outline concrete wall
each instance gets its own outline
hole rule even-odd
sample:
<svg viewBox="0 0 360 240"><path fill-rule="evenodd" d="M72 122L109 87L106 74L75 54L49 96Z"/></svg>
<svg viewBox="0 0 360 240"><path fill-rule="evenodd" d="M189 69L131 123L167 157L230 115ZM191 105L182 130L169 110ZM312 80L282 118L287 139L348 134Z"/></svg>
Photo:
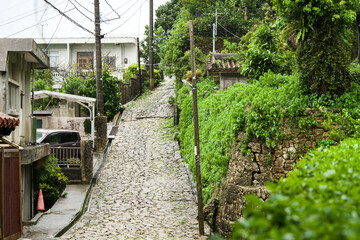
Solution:
<svg viewBox="0 0 360 240"><path fill-rule="evenodd" d="M225 90L229 87L233 85L238 82L242 83L243 84L247 84L247 77L243 76L238 73L220 73L220 88Z"/></svg>
<svg viewBox="0 0 360 240"><path fill-rule="evenodd" d="M13 116L19 118L21 124L12 133L9 137L10 140L18 144L22 145L26 145L30 143L31 139L31 127L30 116L31 112L30 105L31 100L30 91L30 72L31 70L30 65L27 61L24 53L20 53L10 52L8 55L8 67L7 72L3 72L0 76L0 111ZM9 99L9 85L16 87L15 98L17 102L17 107L13 109L8 109Z"/></svg>
<svg viewBox="0 0 360 240"><path fill-rule="evenodd" d="M81 137L83 138L88 136L85 132L84 125L84 121L91 118L87 117L62 117L42 116L38 116L37 119L42 119L43 123L43 128L46 129L63 129L74 130L79 131Z"/></svg>

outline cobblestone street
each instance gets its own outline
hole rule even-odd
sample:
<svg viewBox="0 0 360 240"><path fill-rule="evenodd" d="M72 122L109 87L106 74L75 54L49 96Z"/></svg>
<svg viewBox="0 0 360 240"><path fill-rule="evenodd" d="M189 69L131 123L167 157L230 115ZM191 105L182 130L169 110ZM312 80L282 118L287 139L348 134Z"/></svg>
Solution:
<svg viewBox="0 0 360 240"><path fill-rule="evenodd" d="M167 126L172 126L172 111L168 102L169 96L174 95L173 80L167 79L150 95L144 96L129 105L124 112L121 120L116 138L113 140L112 147L97 183L93 188L88 210L75 226L62 236L63 239L208 239L204 236L198 237L197 207L185 166L181 158L179 148ZM205 229L208 234L209 232L207 225Z"/></svg>

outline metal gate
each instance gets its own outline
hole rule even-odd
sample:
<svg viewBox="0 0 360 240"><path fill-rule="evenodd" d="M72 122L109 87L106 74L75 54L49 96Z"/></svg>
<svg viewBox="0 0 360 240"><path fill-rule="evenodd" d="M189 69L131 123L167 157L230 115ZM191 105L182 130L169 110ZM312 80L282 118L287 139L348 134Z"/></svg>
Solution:
<svg viewBox="0 0 360 240"><path fill-rule="evenodd" d="M81 152L80 147L51 147L50 149L52 155L53 153L55 157L58 158L58 166L63 167L69 168L70 167L80 167L81 163Z"/></svg>

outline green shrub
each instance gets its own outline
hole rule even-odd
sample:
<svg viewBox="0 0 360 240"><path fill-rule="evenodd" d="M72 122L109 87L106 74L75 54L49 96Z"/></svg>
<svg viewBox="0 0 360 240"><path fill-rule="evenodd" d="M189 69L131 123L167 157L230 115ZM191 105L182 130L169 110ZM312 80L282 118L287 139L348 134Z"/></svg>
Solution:
<svg viewBox="0 0 360 240"><path fill-rule="evenodd" d="M102 75L103 83L103 94L104 108L104 112L107 117L108 121L112 120L114 116L115 116L117 112L121 111L122 107L121 102L121 93L119 92L118 79L115 77L111 76L111 74L108 70L104 70ZM88 77L85 82L83 86L80 87L79 91L79 95L89 97L96 98L96 77Z"/></svg>
<svg viewBox="0 0 360 240"><path fill-rule="evenodd" d="M61 89L62 92L70 94L74 94L75 92L75 90L77 90L82 87L83 87L85 83L85 79L81 77L69 77L71 78L67 78L63 81Z"/></svg>
<svg viewBox="0 0 360 240"><path fill-rule="evenodd" d="M68 178L62 173L60 168L57 165L57 158L51 155L36 169L35 180L35 187L34 191L35 203L36 203L39 193L39 189L42 189L43 196L46 209L51 208L56 201L61 195L65 189L68 182Z"/></svg>
<svg viewBox="0 0 360 240"><path fill-rule="evenodd" d="M253 136L264 141L271 152L284 137L283 128L283 121L286 117L290 122L304 131L317 125L314 118L304 116L308 108L318 109L319 114L324 117L323 125L329 127L330 134L328 138L336 143L347 137L360 137L360 105L360 85L354 84L352 92L345 93L341 96L334 96L324 95L320 96L303 94L300 88L298 77L278 74L267 72L257 81L253 84L236 84L225 91L221 90L214 95L214 84L212 80L205 79L198 83L198 97L201 160L203 191L205 204L211 199L215 187L226 174L230 157L229 150L234 143L239 132L246 132L247 138L245 142L241 143L244 147L242 152L246 154L246 148ZM192 98L189 94L190 87L184 85L179 89L177 99L180 104L180 132L179 136L182 155L195 175L193 126L192 111Z"/></svg>
<svg viewBox="0 0 360 240"><path fill-rule="evenodd" d="M308 153L302 161L298 163L295 171L290 173L289 177L281 180L276 184L269 184L271 196L267 201L263 202L253 196L247 196L248 203L242 217L236 225L231 239L327 239L358 239L360 235L360 208L359 187L360 175L360 140L346 139L340 145L327 148L321 148L315 151Z"/></svg>
<svg viewBox="0 0 360 240"><path fill-rule="evenodd" d="M349 70L350 72L351 80L353 83L360 84L360 64L358 63L352 63L350 66Z"/></svg>
<svg viewBox="0 0 360 240"><path fill-rule="evenodd" d="M83 125L84 123L84 129L85 133L90 134L91 134L91 120L89 119L85 119Z"/></svg>
<svg viewBox="0 0 360 240"><path fill-rule="evenodd" d="M241 70L241 73L249 76L250 78L257 79L265 73L269 71L275 72L279 72L284 61L283 60L277 48L276 43L276 31L272 30L268 24L262 24L256 29L251 38L251 43L249 44L247 52L246 52L244 64Z"/></svg>
<svg viewBox="0 0 360 240"><path fill-rule="evenodd" d="M137 73L138 73L138 64L136 63L132 63L134 64L130 64L126 70L127 71L123 71L123 79L125 83L129 83L131 78L135 78ZM144 68L142 64L142 69Z"/></svg>

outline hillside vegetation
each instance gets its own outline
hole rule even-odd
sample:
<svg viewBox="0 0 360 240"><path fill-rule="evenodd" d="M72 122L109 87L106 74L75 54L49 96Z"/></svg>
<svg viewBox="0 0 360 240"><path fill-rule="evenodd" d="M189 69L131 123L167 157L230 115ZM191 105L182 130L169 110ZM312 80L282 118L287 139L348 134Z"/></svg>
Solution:
<svg viewBox="0 0 360 240"><path fill-rule="evenodd" d="M325 95L319 97L315 95L307 95L300 90L298 78L294 75L290 76L268 72L253 84L237 84L225 91L214 92L214 83L209 79L204 79L198 84L199 98L199 116L202 178L204 198L205 204L210 200L215 187L226 173L230 157L228 151L236 139L237 135L240 131L246 131L248 140L243 143L244 149L253 136L265 141L268 148L274 149L278 141L283 138L283 119L288 118L293 124L305 131L315 125L315 119L303 117L305 112L310 108L319 110L319 115L324 116L326 120L321 123L330 130L330 134L323 137L329 140L318 142L319 146L323 144L329 145L336 144L346 137L358 137L360 126L360 105L360 85L352 84L353 91L337 96L330 97ZM181 102L180 133L181 153L195 175L195 164L193 158L193 142L192 99L189 94L190 88L184 85L179 92L178 98ZM334 124L342 127L337 128Z"/></svg>

